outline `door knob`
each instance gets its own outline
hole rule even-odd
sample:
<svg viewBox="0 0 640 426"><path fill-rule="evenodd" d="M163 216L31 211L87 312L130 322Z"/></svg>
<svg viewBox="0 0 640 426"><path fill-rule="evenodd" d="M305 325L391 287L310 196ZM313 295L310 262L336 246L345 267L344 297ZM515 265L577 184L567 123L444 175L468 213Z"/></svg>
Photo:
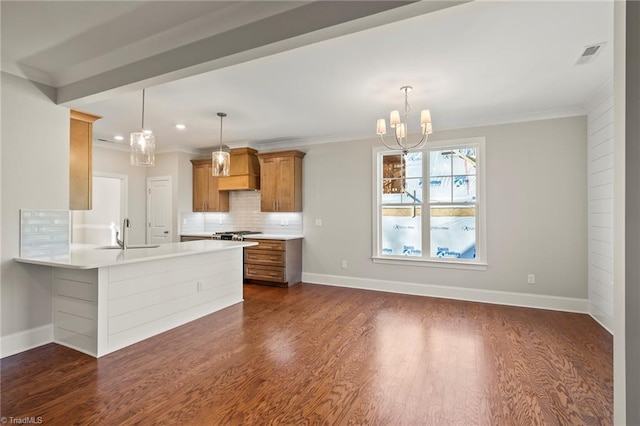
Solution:
<svg viewBox="0 0 640 426"><path fill-rule="evenodd" d="M169 234L169 231L164 231L164 234Z"/></svg>

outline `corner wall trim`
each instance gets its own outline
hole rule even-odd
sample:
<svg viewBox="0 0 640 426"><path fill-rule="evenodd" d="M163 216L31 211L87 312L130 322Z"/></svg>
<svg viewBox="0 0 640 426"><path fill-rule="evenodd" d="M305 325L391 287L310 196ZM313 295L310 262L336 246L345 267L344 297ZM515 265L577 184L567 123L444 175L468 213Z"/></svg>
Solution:
<svg viewBox="0 0 640 426"><path fill-rule="evenodd" d="M2 337L0 344L0 358L2 358L16 354L54 341L53 323L47 325L16 333Z"/></svg>
<svg viewBox="0 0 640 426"><path fill-rule="evenodd" d="M309 273L302 273L302 281L307 283L388 292L477 302L569 312L589 314L589 303L587 299L498 291L413 283L388 281L372 279Z"/></svg>

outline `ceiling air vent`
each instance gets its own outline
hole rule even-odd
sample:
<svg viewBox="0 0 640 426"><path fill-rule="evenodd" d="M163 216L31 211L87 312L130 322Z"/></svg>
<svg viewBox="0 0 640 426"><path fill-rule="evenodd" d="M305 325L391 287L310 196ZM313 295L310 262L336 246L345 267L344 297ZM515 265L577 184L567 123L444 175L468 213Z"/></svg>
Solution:
<svg viewBox="0 0 640 426"><path fill-rule="evenodd" d="M593 61L597 55L602 49L605 43L605 42L597 44L591 45L585 47L575 63L575 65L582 65Z"/></svg>

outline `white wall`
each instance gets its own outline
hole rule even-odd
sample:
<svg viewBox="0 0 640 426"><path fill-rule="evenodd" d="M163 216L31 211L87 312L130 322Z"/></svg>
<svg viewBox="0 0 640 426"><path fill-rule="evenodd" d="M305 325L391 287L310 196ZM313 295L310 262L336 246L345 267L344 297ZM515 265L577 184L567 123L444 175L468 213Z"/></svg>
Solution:
<svg viewBox="0 0 640 426"><path fill-rule="evenodd" d="M588 199L588 270L589 308L591 315L610 331L613 331L614 258L613 253L614 222L613 217L614 142L613 81L609 81L594 97L590 102L587 122L588 136L588 163L587 167Z"/></svg>
<svg viewBox="0 0 640 426"><path fill-rule="evenodd" d="M192 208L192 166L190 159L198 157L197 155L181 152L157 153L155 166L149 167L130 166L128 151L107 146L103 144L94 144L93 150L93 166L94 172L112 173L128 176L128 216L132 222L132 226L129 230L129 242L134 243L145 243L146 231L146 186L148 177L168 176L172 178L173 231L174 241L179 241L179 212L190 212ZM98 197L98 193L93 196Z"/></svg>
<svg viewBox="0 0 640 426"><path fill-rule="evenodd" d="M128 231L128 241L132 244L141 244L145 243L146 237L146 187L147 167L130 166L129 152L116 149L107 148L94 144L93 149L93 169L94 173L98 172L122 175L128 176L128 217L131 222L131 227ZM94 199L100 197L100 194L93 194Z"/></svg>
<svg viewBox="0 0 640 426"><path fill-rule="evenodd" d="M622 370L625 375L619 376L614 373L614 380L621 377L626 389L622 392L626 407L626 418L616 417L616 424L640 425L640 349L640 261L640 196L637 191L640 186L640 122L640 68L640 28L637 24L640 20L640 3L635 1L626 1L626 39L623 44L626 49L624 69L624 79L621 85L624 91L624 118L622 122L616 121L616 125L622 123L624 127L624 184L624 236L623 240L625 261L624 266L624 280L618 281L616 276L616 282L624 283L624 292L622 296L624 307L616 305L616 326L620 317L624 318L622 345L615 345L614 349L624 348L625 361ZM617 386L614 392L614 398L621 395ZM616 337L618 337L619 328L616 328ZM621 403L615 408L624 408ZM616 185L616 189L621 189L621 185ZM618 409L615 414L620 414ZM620 76L616 71L616 77Z"/></svg>
<svg viewBox="0 0 640 426"><path fill-rule="evenodd" d="M196 157L190 154L181 153L177 153L178 171L178 176L176 180L177 188L177 208L178 212L192 212L192 199L193 177L192 164L190 160ZM177 237L179 226L174 229L174 234ZM178 221L179 219L179 213L173 216Z"/></svg>
<svg viewBox="0 0 640 426"><path fill-rule="evenodd" d="M433 134L434 141L486 136L487 182L487 270L482 271L376 264L371 263L372 195L372 147L381 145L378 139L309 146L304 160L304 259L303 270L307 279L312 278L317 282L332 281L336 276L348 279L371 280L494 291L522 293L581 299L586 311L587 281L586 147L586 117L568 118L438 132ZM528 273L536 273L536 285L527 284ZM341 259L348 260L348 269L341 269ZM322 227L315 226L315 219L322 219Z"/></svg>
<svg viewBox="0 0 640 426"><path fill-rule="evenodd" d="M2 72L1 77L2 101L2 163L1 170L2 176L1 249L1 290L2 320L1 333L3 337L27 330L49 325L51 321L51 268L20 264L13 260L19 253L19 212L20 208L41 209L68 209L69 189L68 165L69 161L69 109L57 106L51 100L54 90L42 86L36 87L33 83Z"/></svg>
<svg viewBox="0 0 640 426"><path fill-rule="evenodd" d="M625 233L626 229L625 220L625 159L626 85L625 79L626 65L626 5L624 1L614 2L614 130L614 196L614 222L619 225L614 228L614 282L620 284L614 286L614 375L613 379L614 387L614 423L620 425L626 424L626 361L625 322L626 318L625 307Z"/></svg>

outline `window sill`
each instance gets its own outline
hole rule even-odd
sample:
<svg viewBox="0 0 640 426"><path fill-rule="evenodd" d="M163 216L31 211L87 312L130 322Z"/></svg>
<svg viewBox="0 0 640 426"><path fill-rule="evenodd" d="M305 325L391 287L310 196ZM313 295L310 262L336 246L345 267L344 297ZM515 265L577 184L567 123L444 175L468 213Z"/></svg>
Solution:
<svg viewBox="0 0 640 426"><path fill-rule="evenodd" d="M387 264L408 266L429 267L454 269L473 270L487 270L487 263L477 262L472 263L468 262L464 262L457 260L439 260L392 257L372 256L371 258L373 263Z"/></svg>

